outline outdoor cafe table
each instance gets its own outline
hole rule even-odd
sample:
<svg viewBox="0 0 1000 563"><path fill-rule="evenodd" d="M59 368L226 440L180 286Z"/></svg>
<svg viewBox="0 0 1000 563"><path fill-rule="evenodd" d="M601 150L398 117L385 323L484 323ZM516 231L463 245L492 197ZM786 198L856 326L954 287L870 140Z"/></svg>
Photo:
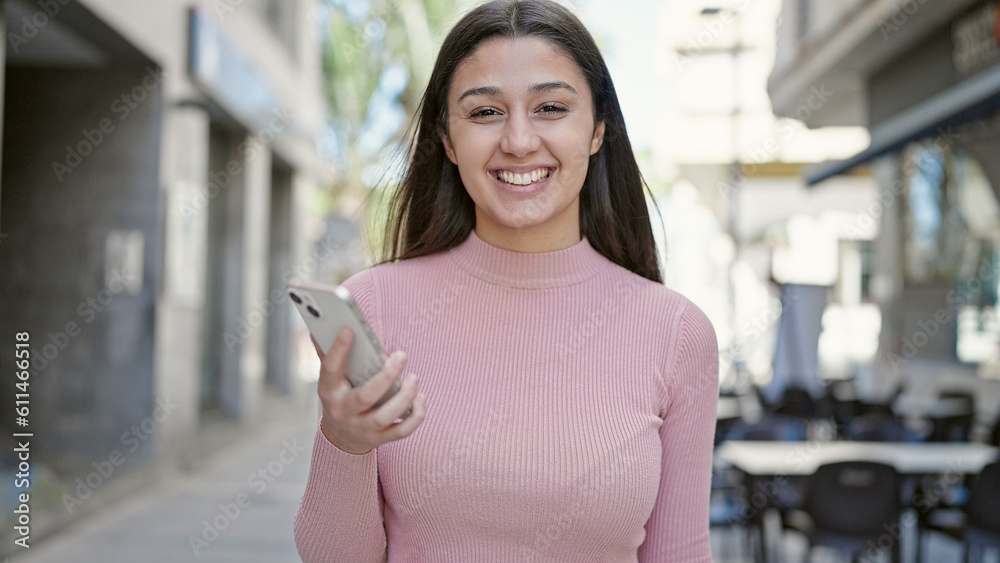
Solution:
<svg viewBox="0 0 1000 563"><path fill-rule="evenodd" d="M804 476L813 474L821 464L845 461L875 461L893 466L900 474L919 475L931 475L949 472L965 474L975 474L997 457L997 448L985 444L952 442L934 443L891 442L823 441L795 442L747 441L727 441L720 445L715 452L716 457L749 475L761 477L785 475L790 476Z"/></svg>
<svg viewBox="0 0 1000 563"><path fill-rule="evenodd" d="M742 471L752 482L782 476L811 476L821 464L848 461L873 461L891 465L902 475L978 474L986 464L996 460L998 453L997 447L974 443L921 443L834 441L783 442L760 441L728 441L719 445L715 452L716 460L726 463ZM766 560L766 547L762 538L758 560Z"/></svg>

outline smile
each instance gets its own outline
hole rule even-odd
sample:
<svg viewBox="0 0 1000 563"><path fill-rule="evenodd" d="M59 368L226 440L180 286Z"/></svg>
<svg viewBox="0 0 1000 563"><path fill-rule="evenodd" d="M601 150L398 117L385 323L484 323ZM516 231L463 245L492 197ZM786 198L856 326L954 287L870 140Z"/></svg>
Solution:
<svg viewBox="0 0 1000 563"><path fill-rule="evenodd" d="M550 172L548 168L540 168L529 172L521 174L502 170L496 172L496 176L499 181L514 185L520 185L522 186L545 180L549 177Z"/></svg>

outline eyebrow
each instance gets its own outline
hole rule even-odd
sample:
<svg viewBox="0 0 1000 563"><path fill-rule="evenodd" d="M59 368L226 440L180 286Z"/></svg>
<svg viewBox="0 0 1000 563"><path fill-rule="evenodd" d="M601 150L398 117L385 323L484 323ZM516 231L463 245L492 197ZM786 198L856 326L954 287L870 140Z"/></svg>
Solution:
<svg viewBox="0 0 1000 563"><path fill-rule="evenodd" d="M577 90L568 83L563 81L551 81L549 82L539 83L531 85L528 90L529 94L531 95L554 90L565 89L577 94ZM491 86L482 86L466 90L460 96L457 102L461 102L464 98L476 95L498 97L502 92L499 87Z"/></svg>

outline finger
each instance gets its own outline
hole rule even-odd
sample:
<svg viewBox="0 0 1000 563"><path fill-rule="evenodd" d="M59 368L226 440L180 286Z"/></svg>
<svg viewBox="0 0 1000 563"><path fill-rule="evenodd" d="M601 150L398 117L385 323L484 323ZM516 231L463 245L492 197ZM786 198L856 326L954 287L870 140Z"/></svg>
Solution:
<svg viewBox="0 0 1000 563"><path fill-rule="evenodd" d="M410 375L403 382L398 391L386 403L375 409L368 415L375 430L380 431L390 426L397 420L404 418L404 414L408 409L412 409L412 404L417 394L417 375Z"/></svg>
<svg viewBox="0 0 1000 563"><path fill-rule="evenodd" d="M398 379L406 360L406 354L401 351L396 351L390 357L381 370L371 379L355 389L354 398L354 407L358 409L359 413L372 408L375 403L384 396Z"/></svg>
<svg viewBox="0 0 1000 563"><path fill-rule="evenodd" d="M342 328L327 354L322 357L320 375L318 386L323 388L342 390L351 386L347 380L343 368L353 340L353 333L348 327Z"/></svg>
<svg viewBox="0 0 1000 563"><path fill-rule="evenodd" d="M424 420L426 416L426 397L421 393L416 396L413 402L412 413L402 421L391 426L379 433L379 439L384 442L396 440L409 436L415 431Z"/></svg>

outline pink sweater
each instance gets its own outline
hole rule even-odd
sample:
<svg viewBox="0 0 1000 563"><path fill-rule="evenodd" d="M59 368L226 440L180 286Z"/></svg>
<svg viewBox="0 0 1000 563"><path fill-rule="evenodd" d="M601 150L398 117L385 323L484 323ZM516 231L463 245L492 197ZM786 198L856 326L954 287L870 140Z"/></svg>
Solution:
<svg viewBox="0 0 1000 563"><path fill-rule="evenodd" d="M534 254L513 252L489 245L473 233L462 244L446 252L370 268L345 281L388 353L404 349L409 358L405 373L417 373L428 404L427 418L414 434L359 456L340 451L317 429L309 477L294 524L297 549L305 562L645 561L654 562L710 562L708 516L718 363L716 336L706 316L683 296L610 262L584 239L568 249Z"/></svg>

